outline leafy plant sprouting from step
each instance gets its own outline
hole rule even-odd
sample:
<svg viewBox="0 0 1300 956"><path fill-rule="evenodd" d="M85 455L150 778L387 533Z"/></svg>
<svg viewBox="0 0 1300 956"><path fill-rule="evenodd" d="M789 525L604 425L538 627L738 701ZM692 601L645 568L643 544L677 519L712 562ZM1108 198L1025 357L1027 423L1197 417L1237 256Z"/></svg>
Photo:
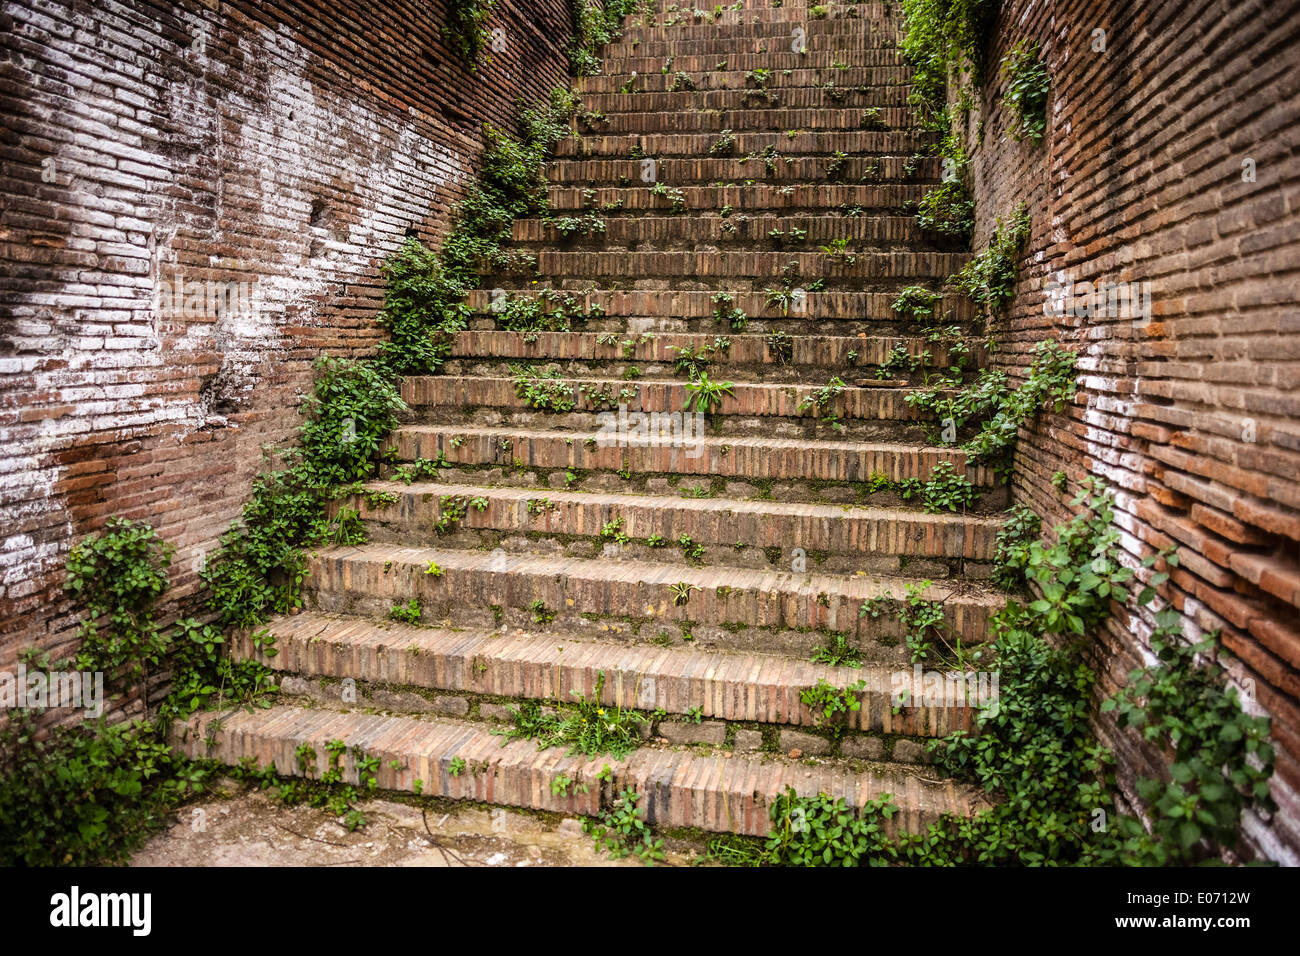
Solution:
<svg viewBox="0 0 1300 956"><path fill-rule="evenodd" d="M995 568L992 579L995 585L1006 591L1014 591L1024 586L1026 582L1025 570L1032 545L1040 539L1042 520L1029 506L1020 505L1008 509L1006 520L996 536L996 547L994 559Z"/></svg>
<svg viewBox="0 0 1300 956"><path fill-rule="evenodd" d="M674 363L677 374L686 374L691 381L698 381L715 355L728 351L732 344L730 338L725 336L716 336L712 343L696 348L692 346L677 346L671 347L677 354Z"/></svg>
<svg viewBox="0 0 1300 956"><path fill-rule="evenodd" d="M857 262L857 255L847 251L851 239L840 237L820 247L821 252L830 257L832 261L842 263L849 268Z"/></svg>
<svg viewBox="0 0 1300 956"><path fill-rule="evenodd" d="M589 792L589 786L580 780L576 780L564 773L559 773L551 780L550 787L553 796L569 796Z"/></svg>
<svg viewBox="0 0 1300 956"><path fill-rule="evenodd" d="M574 387L566 382L562 373L556 368L547 368L539 371L534 367L511 363L510 369L513 376L516 395L523 400L528 407L540 410L559 412L572 411L576 406Z"/></svg>
<svg viewBox="0 0 1300 956"><path fill-rule="evenodd" d="M841 736L846 728L846 723L849 712L855 712L861 710L861 701L858 695L863 691L866 685L864 680L858 680L842 688L835 687L823 678L819 678L817 684L801 691L800 698L803 704L809 707L813 714L815 723L819 726L829 727L837 738Z"/></svg>
<svg viewBox="0 0 1300 956"><path fill-rule="evenodd" d="M711 380L705 371L701 370L698 377L685 385L687 395L684 405L686 411L694 410L709 414L721 406L724 396L733 396L734 383Z"/></svg>
<svg viewBox="0 0 1300 956"><path fill-rule="evenodd" d="M838 182L843 180L847 168L848 160L848 156L844 152L836 150L827 162L826 169L826 177L828 181L834 182Z"/></svg>
<svg viewBox="0 0 1300 956"><path fill-rule="evenodd" d="M679 582L668 586L673 596L673 605L680 606L688 604L691 592L702 590L697 586L684 582Z"/></svg>
<svg viewBox="0 0 1300 956"><path fill-rule="evenodd" d="M768 352L772 359L780 366L788 365L793 359L793 337L787 332L774 332L767 335L765 342Z"/></svg>
<svg viewBox="0 0 1300 956"><path fill-rule="evenodd" d="M556 616L555 612L548 609L545 604L541 599L534 599L528 606L532 614L534 622L538 624L547 624L552 622Z"/></svg>
<svg viewBox="0 0 1300 956"><path fill-rule="evenodd" d="M1034 143L1041 142L1046 130L1046 108L1051 79L1045 64L1039 58L1039 44L1026 38L1018 42L1001 60L1002 76L1008 82L1001 101L1015 121L1010 131L1015 141L1028 140Z"/></svg>
<svg viewBox="0 0 1300 956"><path fill-rule="evenodd" d="M960 446L978 463L988 462L1000 477L1007 478L1012 469L1019 428L1030 421L1040 410L1049 406L1059 413L1072 398L1076 390L1076 354L1053 340L1046 340L1035 345L1032 362L1021 385L1012 390L1008 385L1006 373L999 369L984 368L974 382L950 395L937 388L912 390L904 397L908 405L928 411L960 431L969 421L981 420L977 434Z"/></svg>
<svg viewBox="0 0 1300 956"><path fill-rule="evenodd" d="M884 120L881 109L872 107L864 110L861 115L859 121L859 127L864 130L881 132L886 131L888 127Z"/></svg>
<svg viewBox="0 0 1300 956"><path fill-rule="evenodd" d="M784 159L788 164L791 160L784 158L773 144L769 144L760 150L751 152L739 160L741 166L752 160L760 160L763 164L766 173L769 177L776 174L776 164Z"/></svg>
<svg viewBox="0 0 1300 956"><path fill-rule="evenodd" d="M422 613L422 605L418 598L411 598L406 605L397 604L390 609L389 618L403 623L414 625L419 623Z"/></svg>
<svg viewBox="0 0 1300 956"><path fill-rule="evenodd" d="M904 342L898 342L891 350L885 361L879 366L876 372L876 379L881 380L893 378L913 372L931 359L931 354L927 351L918 356L912 356Z"/></svg>
<svg viewBox="0 0 1300 956"><path fill-rule="evenodd" d="M917 478L905 479L899 483L899 490L905 501L919 496L922 500L925 511L929 513L939 513L945 509L956 512L972 507L978 498L976 489L963 473L956 472L952 463L946 460L938 463L932 468L930 478L924 482Z"/></svg>
<svg viewBox="0 0 1300 956"><path fill-rule="evenodd" d="M765 287L764 291L768 305L775 305L779 307L783 316L788 316L791 308L796 305L802 306L805 292L819 291L824 285L824 279L819 279L809 282L803 287L799 286L798 262L792 260L782 270L780 286Z"/></svg>
<svg viewBox="0 0 1300 956"><path fill-rule="evenodd" d="M449 0L446 10L446 24L442 30L442 34L472 71L476 71L487 47L489 36L486 24L498 0Z"/></svg>
<svg viewBox="0 0 1300 956"><path fill-rule="evenodd" d="M788 232L778 228L769 231L768 237L778 249L784 248L789 245L799 245L807 239L807 229L792 225Z"/></svg>
<svg viewBox="0 0 1300 956"><path fill-rule="evenodd" d="M555 510L558 506L548 498L527 499L526 506L529 516L536 517L550 510Z"/></svg>
<svg viewBox="0 0 1300 956"><path fill-rule="evenodd" d="M641 796L630 788L626 788L615 799L611 808L603 813L598 821L584 820L583 831L594 838L596 848L606 852L614 859L635 855L647 865L666 859L662 839L656 838L636 807Z"/></svg>
<svg viewBox="0 0 1300 956"><path fill-rule="evenodd" d="M745 312L736 307L734 299L731 295L725 292L717 292L710 298L714 307L713 314L716 322L727 323L732 331L739 332L743 331L748 325L748 318Z"/></svg>
<svg viewBox="0 0 1300 956"><path fill-rule="evenodd" d="M505 737L507 741L518 739L532 739L537 741L539 750L555 747L567 747L570 755L579 753L591 757L602 755L622 758L637 748L641 740L639 728L649 722L644 716L631 709L600 703L606 675L600 671L591 697L572 690L573 702L555 701L549 712L543 710L541 702L535 700L525 701L510 710L513 726L492 731Z"/></svg>
<svg viewBox="0 0 1300 956"><path fill-rule="evenodd" d="M737 143L737 138L731 129L726 129L721 131L719 138L710 146L709 151L710 155L727 156L731 156L735 154Z"/></svg>
<svg viewBox="0 0 1300 956"><path fill-rule="evenodd" d="M796 408L800 414L814 410L819 418L829 423L836 432L844 431L844 427L839 421L839 417L835 409L835 402L848 387L839 376L835 376L824 386L803 397Z"/></svg>
<svg viewBox="0 0 1300 956"><path fill-rule="evenodd" d="M624 520L621 516L613 518L603 526L600 533L601 537L607 540L612 540L621 545L624 545L630 542L630 538L623 530Z"/></svg>
<svg viewBox="0 0 1300 956"><path fill-rule="evenodd" d="M840 666L861 667L861 655L859 650L850 643L846 633L839 631L831 631L826 642L815 649L811 659L813 663L822 663L834 666Z"/></svg>
<svg viewBox="0 0 1300 956"><path fill-rule="evenodd" d="M566 240L579 236L585 236L589 237L605 235L607 227L605 221L595 214L590 212L579 216L571 216L547 217L544 221L559 234L562 239Z"/></svg>
<svg viewBox="0 0 1300 956"><path fill-rule="evenodd" d="M435 459L416 458L413 462L397 467L393 473L393 479L408 485L421 480L430 478L436 480L439 476L439 469L452 468L452 463L446 459L441 449Z"/></svg>
<svg viewBox="0 0 1300 956"><path fill-rule="evenodd" d="M934 305L943 299L942 293L931 291L919 285L905 287L891 305L892 309L902 315L927 325L934 320Z"/></svg>
<svg viewBox="0 0 1300 956"><path fill-rule="evenodd" d="M684 192L679 188L674 187L670 188L664 182L657 182L648 188L652 196L669 200L670 212L674 214L680 213L686 210L687 206Z"/></svg>
<svg viewBox="0 0 1300 956"><path fill-rule="evenodd" d="M696 542L688 535L684 533L678 537L678 544L682 550L683 554L687 561L693 564L698 565L702 564L705 552L704 547Z"/></svg>
<svg viewBox="0 0 1300 956"><path fill-rule="evenodd" d="M674 74L673 79L669 87L669 92L690 91L694 91L698 89L696 82L689 73L679 71Z"/></svg>
<svg viewBox="0 0 1300 956"><path fill-rule="evenodd" d="M467 514L470 507L480 512L486 510L489 504L488 500L480 496L472 497L457 495L445 495L440 497L439 508L439 517L434 524L434 530L439 534L444 534L461 521Z"/></svg>
<svg viewBox="0 0 1300 956"><path fill-rule="evenodd" d="M491 309L495 323L498 329L534 334L541 332L571 332L575 326L603 317L604 308L594 303L584 307L572 293L543 289L534 296L505 296L494 300Z"/></svg>

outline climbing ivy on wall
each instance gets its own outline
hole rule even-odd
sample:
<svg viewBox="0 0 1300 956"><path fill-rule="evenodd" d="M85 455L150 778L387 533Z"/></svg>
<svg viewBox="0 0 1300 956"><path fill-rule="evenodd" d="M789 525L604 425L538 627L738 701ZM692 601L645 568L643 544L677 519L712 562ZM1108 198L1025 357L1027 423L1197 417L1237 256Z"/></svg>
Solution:
<svg viewBox="0 0 1300 956"><path fill-rule="evenodd" d="M1007 83L1001 100L1015 121L1010 131L1016 141L1026 140L1035 143L1041 142L1046 130L1046 110L1050 79L1047 67L1038 57L1039 43L1023 39L1015 45L1001 61L1002 75Z"/></svg>
<svg viewBox="0 0 1300 956"><path fill-rule="evenodd" d="M574 29L573 39L568 49L568 57L572 74L576 76L590 76L599 74L601 62L596 51L605 44L615 40L621 35L621 25L624 18L640 9L648 6L647 0L607 0L603 5L589 0L570 0Z"/></svg>
<svg viewBox="0 0 1300 956"><path fill-rule="evenodd" d="M498 0L447 0L447 21L441 33L471 70L476 70L488 42L489 36L486 24Z"/></svg>

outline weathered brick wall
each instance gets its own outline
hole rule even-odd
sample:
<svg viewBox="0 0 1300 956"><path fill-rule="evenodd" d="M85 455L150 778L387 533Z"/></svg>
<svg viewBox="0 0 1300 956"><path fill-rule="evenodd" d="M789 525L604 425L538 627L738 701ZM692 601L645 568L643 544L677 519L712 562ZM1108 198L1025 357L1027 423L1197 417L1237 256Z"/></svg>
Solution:
<svg viewBox="0 0 1300 956"><path fill-rule="evenodd" d="M19 650L35 642L62 654L75 632L75 613L61 591L63 561L72 542L114 514L146 520L177 547L173 596L194 595L198 564L239 511L266 446L292 438L298 397L310 385L310 362L323 352L356 355L372 349L379 333L372 320L383 296L378 265L408 233L435 241L477 162L483 121L513 128L517 96L533 101L564 80L571 18L566 0L501 0L489 25L504 29L505 48L472 74L442 39L443 0L199 2L26 0L5 4L0 19L0 111L4 116L0 179L0 452L0 667L11 667ZM242 284L241 312L220 316L154 307L156 288L179 279Z"/></svg>
<svg viewBox="0 0 1300 956"><path fill-rule="evenodd" d="M1278 753L1273 792L1281 810L1270 821L1248 820L1247 829L1258 853L1296 863L1300 842L1300 430L1300 322L1294 304L1300 248L1297 96L1300 92L1300 4L1292 2L1065 0L1007 0L986 55L991 66L978 117L985 126L973 158L982 245L995 218L1027 200L1034 221L1017 294L1004 325L1008 346L996 359L1013 371L1023 369L1034 342L1053 335L1079 349L1082 389L1069 413L1044 417L1019 450L1015 495L1055 522L1067 514L1067 500L1048 481L1062 467L1076 485L1087 474L1100 475L1118 491L1124 545L1134 559L1175 543L1183 561L1163 595L1184 614L1188 636L1219 630L1220 658L1236 681L1272 718ZM1041 145L1018 144L1003 135L1010 122L1000 103L999 59L1023 36L1040 41L1052 76L1047 136ZM1130 315L1050 316L1044 310L1049 280L1151 283L1151 322ZM1144 658L1149 621L1116 619L1096 650L1105 694ZM1122 783L1154 769L1153 757L1102 727L1120 751Z"/></svg>

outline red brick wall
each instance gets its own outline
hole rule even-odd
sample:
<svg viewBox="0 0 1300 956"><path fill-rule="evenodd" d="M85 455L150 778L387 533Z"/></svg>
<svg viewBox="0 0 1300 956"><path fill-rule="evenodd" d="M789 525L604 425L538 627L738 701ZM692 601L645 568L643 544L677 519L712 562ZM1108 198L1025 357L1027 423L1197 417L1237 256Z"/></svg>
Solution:
<svg viewBox="0 0 1300 956"><path fill-rule="evenodd" d="M1007 0L986 56L992 65L978 115L985 127L973 157L979 215L977 245L985 242L993 220L1026 199L1034 220L1017 296L1004 323L1006 347L996 359L1014 371L1025 367L1032 343L1051 335L1079 348L1082 389L1069 413L1043 417L1020 447L1015 495L1055 521L1065 517L1067 499L1048 483L1053 472L1064 467L1074 490L1082 476L1099 474L1117 490L1125 547L1135 560L1157 548L1178 544L1182 563L1163 595L1183 612L1188 636L1219 630L1220 661L1272 720L1279 751L1273 789L1280 810L1271 821L1249 819L1246 829L1257 852L1295 863L1300 845L1300 378L1300 320L1293 305L1300 271L1300 222L1297 218L1300 72L1300 5L1292 0L1238 3L1221 0L1165 0L1136 4L1119 0ZM1009 140L997 62L1022 37L1039 40L1052 75L1047 138L1038 147ZM1043 310L1048 279L1063 272L1079 281L1150 282L1153 317L1145 326L1128 316L1049 316ZM1105 693L1141 662L1150 622L1119 617L1096 648ZM1151 755L1116 737L1124 783L1154 767ZM1254 160L1255 182L1243 182L1245 159ZM1097 29L1105 30L1105 51L1092 49Z"/></svg>
<svg viewBox="0 0 1300 956"><path fill-rule="evenodd" d="M379 333L372 320L383 295L377 267L408 231L432 241L444 229L480 154L482 121L513 128L517 97L536 99L565 79L570 17L567 0L500 0L490 25L505 30L506 48L472 74L441 39L443 0L199 2L24 0L0 12L0 258L5 279L0 291L0 668L33 642L63 654L75 632L75 610L62 596L63 561L72 542L116 514L149 521L177 549L173 596L194 595L198 563L239 511L266 446L290 439L312 360L322 352L357 354L371 350ZM242 282L256 314L224 317L160 314L153 305L155 285L179 274L192 281Z"/></svg>

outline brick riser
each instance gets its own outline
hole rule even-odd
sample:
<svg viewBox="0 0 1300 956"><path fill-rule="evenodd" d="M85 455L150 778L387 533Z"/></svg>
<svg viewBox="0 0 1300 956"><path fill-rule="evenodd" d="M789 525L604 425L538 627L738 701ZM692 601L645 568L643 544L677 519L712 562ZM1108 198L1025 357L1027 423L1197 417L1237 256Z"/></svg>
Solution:
<svg viewBox="0 0 1300 956"><path fill-rule="evenodd" d="M876 388L875 369L887 362L898 343L906 346L910 357L920 360L928 351L933 368L945 367L956 358L945 346L917 337L800 336L793 339L789 359L783 364L773 356L765 335L728 333L723 325L710 334L658 333L644 340L634 333L600 341L601 333L593 331L537 334L490 330L459 332L441 372L447 376L514 377L513 364L532 364L560 369L573 378L606 378L626 383L626 372L633 367L640 370L643 378L673 378L679 348L698 350L711 346L718 334L727 334L731 347L710 359L709 371L712 378L742 382L770 382L821 388L833 375L852 382L866 377ZM966 339L968 368L977 369L987 363L988 355L981 339ZM910 377L915 381L922 379L923 369L909 375L891 370L890 378Z"/></svg>
<svg viewBox="0 0 1300 956"><path fill-rule="evenodd" d="M699 476L744 479L842 483L867 482L877 473L895 482L910 478L927 479L939 462L949 462L977 488L994 489L995 479L990 467L966 464L966 453L956 449L823 439L810 446L806 439L764 438L708 435L691 443L697 447L601 446L585 441L593 436L590 428L570 433L502 428L411 425L398 428L390 438L399 461L434 460L441 452L451 464L502 466L523 470L573 469L651 475Z"/></svg>
<svg viewBox="0 0 1300 956"><path fill-rule="evenodd" d="M679 215L645 215L629 216L601 214L606 231L589 236L583 235L564 236L552 225L541 219L522 219L514 222L512 234L516 247L531 250L543 244L581 250L589 245L627 243L683 244L714 243L752 243L773 251L809 251L838 238L853 239L853 247L859 254L897 248L913 249L926 241L913 218L822 215L745 217L742 213L734 216L686 217ZM778 245L769 235L774 229L790 235L792 229L804 229L808 237L796 245ZM721 164L701 161L698 169L689 169L673 178L713 179L707 168ZM614 165L614 170L595 169L595 175L613 180L623 175L615 164L583 163L583 167ZM826 164L817 162L819 170Z"/></svg>
<svg viewBox="0 0 1300 956"><path fill-rule="evenodd" d="M595 435L600 423L596 416L625 404L630 412L680 413L689 395L680 381L630 380L570 377L563 380L571 389L576 408L569 412L532 409L517 392L514 378L447 377L407 381L405 400L425 424L570 429ZM814 439L831 434L840 440L925 442L925 423L933 423L932 416L907 406L901 383L887 382L880 387L850 388L834 402L834 414L838 415L840 428L833 431L815 407L799 411L799 402L813 393L814 387L733 382L731 390L709 413L709 432L718 437L751 435ZM712 379L726 381L726 368L709 368ZM841 370L850 382L873 380ZM673 374L671 369L664 369L657 379Z"/></svg>
<svg viewBox="0 0 1300 956"><path fill-rule="evenodd" d="M802 130L793 140L782 130L754 131L742 127L732 129L736 137L736 155L742 157L771 145L784 157L814 156L825 157L839 151L852 155L864 155L875 158L909 156L931 141L930 137L916 133L896 131L874 131L854 128L828 130L822 129ZM629 159L631 145L638 145L646 155L658 158L668 157L672 162L710 157L709 150L719 139L717 131L666 133L645 132L638 135L607 135L595 131L580 138L570 138L559 141L554 148L556 163L590 158ZM782 168L788 168L782 159L774 172L769 178L761 158L747 164L753 171L743 179L779 178ZM925 169L935 169L921 160L916 177ZM829 206L837 206L842 199ZM717 129L731 128L723 125Z"/></svg>
<svg viewBox="0 0 1300 956"><path fill-rule="evenodd" d="M760 836L768 830L768 805L788 784L807 797L822 792L843 797L856 806L889 792L902 809L889 826L916 831L946 812L968 814L977 806L977 798L966 788L937 782L897 767L870 766L860 772L842 767L806 767L794 761L742 756L700 755L687 751L646 747L625 759L568 757L562 748L538 751L534 743L523 740L505 744L483 727L463 722L276 707L269 710L228 714L205 712L172 729L173 745L191 757L216 759L232 765L248 759L262 768L273 764L283 776L301 776L295 751L300 744L310 744L318 754L315 779L327 768L327 742L339 739L379 759L377 785L385 790L413 791L418 778L422 794L554 812L596 815L625 786L643 795L640 805L648 822L661 827L687 827ZM589 786L589 792L555 795L550 784L560 773ZM341 761L344 782L357 783L355 759L350 751ZM451 776L451 765L458 757L467 766L458 776ZM603 785L595 777L608 765L613 777Z"/></svg>
<svg viewBox="0 0 1300 956"><path fill-rule="evenodd" d="M897 66L856 66L840 69L835 67L811 68L805 65L786 74L783 69L773 72L766 83L766 88L780 95L788 91L822 89L828 81L841 89L853 89L855 98L859 95L855 88L861 86L871 87L873 95L876 91L889 91L883 95L903 97L896 101L904 105L911 90L907 69ZM676 69L662 73L662 64L652 72L638 71L637 94L619 93L630 78L630 73L603 73L597 76L578 78L574 83L574 90L582 95L584 103L590 102L587 98L594 95L619 95L631 100L644 96L669 93L675 81ZM718 71L716 60L709 71L695 73L692 77L700 91L743 91L754 88L743 69L733 69L729 60L727 69Z"/></svg>
<svg viewBox="0 0 1300 956"><path fill-rule="evenodd" d="M763 291L742 291L734 292L734 305L754 319L768 320L775 324L801 323L798 327L788 329L811 335L838 334L806 329L811 320L837 320L878 321L883 325L898 321L891 305L897 296L888 292L839 291L807 292L804 311L796 315L783 315L777 306L769 304ZM680 289L669 290L608 290L572 292L575 304L583 310L598 306L611 318L653 317L663 322L693 318L707 319L719 333L727 330L713 319L712 291ZM978 317L968 299L947 293L935 306L940 315L951 313L953 322L969 322ZM470 292L465 303L476 313L491 315L493 289L489 288ZM519 298L533 298L540 294L534 285L520 289Z"/></svg>

